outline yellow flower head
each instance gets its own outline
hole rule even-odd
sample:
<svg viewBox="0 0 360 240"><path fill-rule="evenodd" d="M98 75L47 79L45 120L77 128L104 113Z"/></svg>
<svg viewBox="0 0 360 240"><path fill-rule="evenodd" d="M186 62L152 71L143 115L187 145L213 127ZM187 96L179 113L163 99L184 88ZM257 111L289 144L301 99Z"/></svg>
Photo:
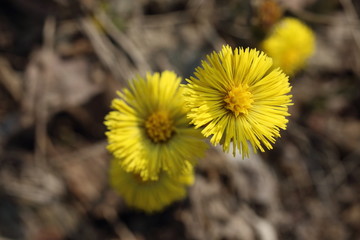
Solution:
<svg viewBox="0 0 360 240"><path fill-rule="evenodd" d="M142 210L149 213L161 210L175 201L183 199L186 195L186 187L194 183L194 178L193 167L188 163L186 169L183 174L175 177L171 177L165 172L160 172L157 180L144 180L137 174L124 171L119 163L119 159L113 159L111 163L109 176L111 185L123 198L128 206Z"/></svg>
<svg viewBox="0 0 360 240"><path fill-rule="evenodd" d="M261 44L263 51L273 58L275 68L276 67L280 67L286 74L293 75L305 65L309 57L313 54L315 47L315 35L311 29L299 20L292 18L285 18L275 25L271 33Z"/></svg>
<svg viewBox="0 0 360 240"><path fill-rule="evenodd" d="M211 143L215 145L219 143L223 145L223 150L228 152L231 142L233 146L233 155L236 156L236 149L239 149L243 156L248 156L248 141L253 147L254 151L259 150L264 151L264 147L271 149L276 137L280 137L279 130L286 129L288 110L288 105L291 105L291 95L288 95L291 89L288 78L279 68L271 70L272 60L263 53L255 50L238 48L233 51L230 46L224 46L219 54L215 52L208 56L206 61L202 61L202 67L196 68L195 77L187 78L188 84L184 86L185 90L185 100L189 109L188 116L198 129L202 126L202 132L206 138L211 136Z"/></svg>
<svg viewBox="0 0 360 240"><path fill-rule="evenodd" d="M180 79L174 72L166 71L162 73L147 74L146 78L138 77L129 83L129 88L125 88L122 92L118 92L120 99L115 99L111 102L113 110L105 118L105 124L108 129L107 135L109 144L108 149L120 162L125 171L137 173L145 180L151 179L156 181L159 173L163 170L172 175L180 174L189 161L193 164L198 157L202 157L207 147L200 132L189 125L189 121L186 116L186 111L184 107L184 101L180 84Z"/></svg>

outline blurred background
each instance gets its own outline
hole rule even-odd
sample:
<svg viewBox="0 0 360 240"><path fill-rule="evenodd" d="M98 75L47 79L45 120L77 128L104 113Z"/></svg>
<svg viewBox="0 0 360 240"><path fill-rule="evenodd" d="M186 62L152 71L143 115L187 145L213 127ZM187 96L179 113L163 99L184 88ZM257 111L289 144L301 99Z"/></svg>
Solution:
<svg viewBox="0 0 360 240"><path fill-rule="evenodd" d="M255 0L115 0L111 1L85 0L1 0L0 5L0 240L122 239L131 240L159 239L230 240L273 240L360 239L360 36L360 2L356 0ZM189 77L204 56L226 44L233 46L257 47L269 29L282 16L292 16L300 19L313 29L316 35L316 51L304 69L290 78L294 103L288 128L277 141L273 150L243 160L224 154L216 148L210 149L206 157L200 160L196 174L196 182L189 190L188 198L169 207L161 213L149 215L127 208L120 197L109 188L107 180L110 156L107 152L103 121L116 90L120 89L136 74L144 75L148 71L172 70L184 78Z"/></svg>

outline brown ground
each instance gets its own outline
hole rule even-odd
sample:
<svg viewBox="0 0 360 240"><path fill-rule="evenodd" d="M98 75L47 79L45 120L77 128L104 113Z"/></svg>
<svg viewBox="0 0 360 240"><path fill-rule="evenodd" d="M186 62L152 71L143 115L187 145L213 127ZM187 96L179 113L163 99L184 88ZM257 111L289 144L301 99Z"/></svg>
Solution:
<svg viewBox="0 0 360 240"><path fill-rule="evenodd" d="M295 104L291 109L292 114L287 131L283 131L273 150L244 160L234 159L215 148L198 165L196 183L189 190L189 198L170 207L161 213L150 216L127 208L121 199L107 186L107 169L110 157L105 148L103 119L115 94L134 74L170 69L185 77L189 76L205 55L227 43L233 46L255 47L262 36L256 1L226 0L152 0L133 1L129 0L102 2L94 0L4 0L0 2L0 239L29 239L33 240L74 239L132 239L258 240L288 239L303 240L327 239L331 240L360 239L360 150L360 4L355 0L283 0L283 14L295 16L305 21L315 30L317 37L317 51L306 69L291 79Z"/></svg>

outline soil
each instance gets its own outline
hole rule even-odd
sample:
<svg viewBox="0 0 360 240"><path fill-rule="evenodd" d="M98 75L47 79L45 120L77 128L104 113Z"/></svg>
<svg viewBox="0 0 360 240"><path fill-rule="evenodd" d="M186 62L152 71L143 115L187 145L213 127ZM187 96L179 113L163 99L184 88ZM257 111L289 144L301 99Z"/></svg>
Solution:
<svg viewBox="0 0 360 240"><path fill-rule="evenodd" d="M278 0L279 11L267 10L261 4L270 0L255 1L237 0L175 0L109 1L87 0L3 0L0 4L0 239L58 240L85 239L165 240L172 239L217 240L318 240L351 240L360 239L360 46L360 3L355 0ZM225 154L217 147L210 148L205 158L201 159L196 169L196 182L189 188L187 198L170 206L160 213L149 215L128 207L108 185L108 168L111 157L106 148L104 117L110 109L110 102L134 75L157 71L172 70L187 79L206 55L226 44L236 47L257 47L269 28L281 15L297 17L313 28L317 38L316 51L305 68L290 79L294 104L290 109L291 114L287 130L282 132L273 149L244 159Z"/></svg>

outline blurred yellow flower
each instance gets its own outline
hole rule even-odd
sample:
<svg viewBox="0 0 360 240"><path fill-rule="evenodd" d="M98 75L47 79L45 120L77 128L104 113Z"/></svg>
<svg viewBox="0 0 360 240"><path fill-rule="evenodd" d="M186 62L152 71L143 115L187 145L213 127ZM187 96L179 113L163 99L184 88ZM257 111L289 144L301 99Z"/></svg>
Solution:
<svg viewBox="0 0 360 240"><path fill-rule="evenodd" d="M138 77L129 83L129 88L125 88L122 92L117 92L120 98L112 100L112 106L113 110L105 117L105 124L109 130L106 134L109 142L108 149L120 162L125 171L139 174L143 180L156 180L160 171L165 171L170 175L174 175L181 174L184 168L188 163L195 163L197 158L202 157L207 147L203 137L199 131L189 124L184 106L184 101L180 84L180 78L174 73L169 71L165 71L161 73L147 74L146 78Z"/></svg>
<svg viewBox="0 0 360 240"><path fill-rule="evenodd" d="M186 187L194 183L194 178L193 167L188 163L184 172L180 175L173 177L169 176L166 172L160 172L157 180L143 180L138 174L124 171L120 164L118 159L113 159L110 166L110 174L109 174L111 186L122 196L128 206L142 210L149 213L161 210L175 201L183 199L186 195Z"/></svg>
<svg viewBox="0 0 360 240"><path fill-rule="evenodd" d="M275 24L271 33L261 44L261 47L265 53L273 59L275 67L280 67L286 74L291 75L295 74L299 70L304 67L309 57L313 54L315 47L315 35L311 29L298 19L288 17Z"/></svg>
<svg viewBox="0 0 360 240"><path fill-rule="evenodd" d="M255 50L238 48L233 51L230 46L224 46L219 53L214 52L207 56L207 61L202 61L202 67L196 68L195 76L187 80L188 84L184 86L185 101L189 110L188 116L193 124L198 128L202 127L202 132L206 138L212 135L210 140L213 145L221 144L224 151L228 152L232 142L233 147L233 154L235 157L237 148L243 156L249 156L248 141L253 147L254 151L264 151L264 147L271 149L276 137L280 136L279 131L286 128L288 112L288 107L291 103L290 87L288 78L279 68L271 70L272 60L263 53Z"/></svg>

